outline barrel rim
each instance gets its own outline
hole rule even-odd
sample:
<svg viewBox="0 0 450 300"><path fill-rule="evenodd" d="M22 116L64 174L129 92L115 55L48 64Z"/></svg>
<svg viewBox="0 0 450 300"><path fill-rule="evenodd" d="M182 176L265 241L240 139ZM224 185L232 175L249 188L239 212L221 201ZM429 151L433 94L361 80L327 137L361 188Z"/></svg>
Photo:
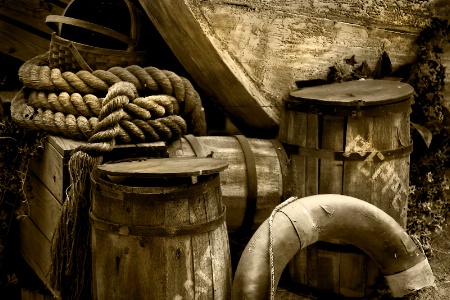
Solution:
<svg viewBox="0 0 450 300"><path fill-rule="evenodd" d="M111 198L123 200L127 198L131 199L135 202L141 201L147 203L164 202L178 200L181 198L189 197L206 193L211 190L220 186L220 176L214 175L209 177L204 181L190 185L186 184L166 187L136 187L110 182L95 176L94 171L91 174L91 192L94 193L103 191L102 195ZM140 195L145 196L145 200L141 200L135 196Z"/></svg>

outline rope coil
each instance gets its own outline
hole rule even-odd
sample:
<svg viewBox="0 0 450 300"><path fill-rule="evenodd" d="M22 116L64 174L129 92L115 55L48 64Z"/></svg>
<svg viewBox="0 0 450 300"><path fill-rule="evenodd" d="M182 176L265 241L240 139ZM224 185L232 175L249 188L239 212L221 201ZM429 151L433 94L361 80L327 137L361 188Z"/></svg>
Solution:
<svg viewBox="0 0 450 300"><path fill-rule="evenodd" d="M110 87L119 82L125 81L133 84L141 95L152 96L156 94L164 94L172 97L177 100L179 107L178 113L184 118L189 120L189 130L195 135L206 135L206 120L200 97L188 79L178 76L173 72L152 67L147 67L143 68L136 65L129 66L124 68L120 67L114 67L107 70L97 70L90 72L82 70L75 73L67 71L63 72L56 68L51 69L48 65L49 63L49 53L37 56L23 64L19 70L19 78L25 87L35 90L51 92L60 92L59 98L64 91L63 97L67 97L67 94L78 95L75 93L84 94L83 98L91 94L95 97L108 91ZM53 100L55 95L51 94ZM98 105L95 109L98 111Z"/></svg>
<svg viewBox="0 0 450 300"><path fill-rule="evenodd" d="M112 150L116 143L133 143L157 141L170 141L178 139L189 131L196 135L206 135L206 120L199 95L188 80L168 71L163 71L153 67L142 68L137 66L122 67L114 67L107 70L68 72L49 67L49 52L24 63L19 70L19 78L24 86L16 95L12 101L11 114L14 121L23 127L34 130L41 130L88 142L74 150L69 161L70 184L67 190L67 197L63 205L60 218L56 227L51 247L51 265L49 273L49 279L54 289L60 292L62 299L81 299L90 294L91 267L90 246L89 210L90 204L90 186L89 175L102 160L102 155ZM190 121L187 125L185 118Z"/></svg>
<svg viewBox="0 0 450 300"><path fill-rule="evenodd" d="M123 143L168 140L176 139L187 133L187 125L183 118L175 114L178 110L178 104L169 96L164 95L158 96L150 96L146 98L136 98L130 101L129 97L115 97L113 101L107 104L99 111L98 106L101 101L94 96L90 97L82 97L78 94L71 96L64 92L60 98L54 93L48 96L46 103L42 104L43 92L31 92L29 99L25 98L26 90L22 89L15 97L12 102L11 111L14 120L23 127L34 130L41 130L56 134L60 134L70 138L85 140L91 138L99 125L99 114L106 118L106 122L114 120L114 115L111 108L116 105L124 109L120 114L121 120L118 124L118 142ZM125 89L134 88L130 83ZM124 86L122 82L113 87ZM87 99L87 102L80 101Z"/></svg>

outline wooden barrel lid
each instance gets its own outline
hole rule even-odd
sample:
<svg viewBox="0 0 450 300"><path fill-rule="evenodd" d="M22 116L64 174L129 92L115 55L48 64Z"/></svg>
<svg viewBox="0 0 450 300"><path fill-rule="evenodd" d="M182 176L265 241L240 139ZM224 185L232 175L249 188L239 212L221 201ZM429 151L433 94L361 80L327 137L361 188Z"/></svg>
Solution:
<svg viewBox="0 0 450 300"><path fill-rule="evenodd" d="M396 81L384 80L360 80L341 83L337 83L313 87L306 88L290 92L291 100L306 100L311 103L325 105L350 106L355 106L361 104L368 106L388 104L400 102L408 99L412 96L414 91L413 87L408 84Z"/></svg>
<svg viewBox="0 0 450 300"><path fill-rule="evenodd" d="M97 170L102 174L116 176L120 176L140 178L183 177L197 176L214 174L226 169L228 165L226 161L214 158L189 158L181 157L179 158L152 158L108 163L97 166Z"/></svg>

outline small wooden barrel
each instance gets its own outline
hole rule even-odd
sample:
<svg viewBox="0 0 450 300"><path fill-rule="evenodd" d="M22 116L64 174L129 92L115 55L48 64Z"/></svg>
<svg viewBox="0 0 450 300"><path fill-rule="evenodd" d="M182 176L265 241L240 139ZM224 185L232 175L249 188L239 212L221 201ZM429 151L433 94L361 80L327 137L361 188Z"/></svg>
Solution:
<svg viewBox="0 0 450 300"><path fill-rule="evenodd" d="M119 162L100 165L91 176L92 184L92 208L91 215L92 233L93 289L94 299L229 299L231 294L231 268L228 238L225 221L225 210L221 198L219 171L224 170L227 166L224 161L211 158L163 158Z"/></svg>
<svg viewBox="0 0 450 300"><path fill-rule="evenodd" d="M170 157L203 157L208 156L225 160L228 164L228 168L222 172L220 176L221 180L222 198L227 210L226 220L228 232L234 233L241 229L251 231L257 229L262 222L268 218L275 207L283 201L287 171L287 156L281 143L276 140L268 140L249 138L242 136L209 136L195 137L190 134L170 144L167 149Z"/></svg>
<svg viewBox="0 0 450 300"><path fill-rule="evenodd" d="M279 138L284 143L291 160L290 181L292 188L290 196L302 197L317 194L342 194L355 197L375 205L389 214L403 226L406 225L407 202L409 181L409 156L412 150L410 139L410 99L414 89L407 84L384 80L366 80L333 84L302 89L292 92L286 103L285 115L279 131ZM378 272L371 260L358 249L340 240L334 244L316 244L302 250L290 263L290 274L294 281L315 289L328 291L345 296L356 297L366 296L375 288Z"/></svg>

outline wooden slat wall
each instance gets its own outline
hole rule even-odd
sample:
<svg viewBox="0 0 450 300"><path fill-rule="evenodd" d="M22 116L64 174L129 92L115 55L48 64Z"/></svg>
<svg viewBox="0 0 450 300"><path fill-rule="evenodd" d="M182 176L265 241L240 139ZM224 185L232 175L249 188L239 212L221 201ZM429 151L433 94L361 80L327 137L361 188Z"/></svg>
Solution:
<svg viewBox="0 0 450 300"><path fill-rule="evenodd" d="M69 2L69 0L62 0L51 3L39 0L4 0L0 5L0 41L0 51L24 61L28 60L38 55L48 51L52 31L45 23L46 15L55 14L59 15L63 13L63 9Z"/></svg>

